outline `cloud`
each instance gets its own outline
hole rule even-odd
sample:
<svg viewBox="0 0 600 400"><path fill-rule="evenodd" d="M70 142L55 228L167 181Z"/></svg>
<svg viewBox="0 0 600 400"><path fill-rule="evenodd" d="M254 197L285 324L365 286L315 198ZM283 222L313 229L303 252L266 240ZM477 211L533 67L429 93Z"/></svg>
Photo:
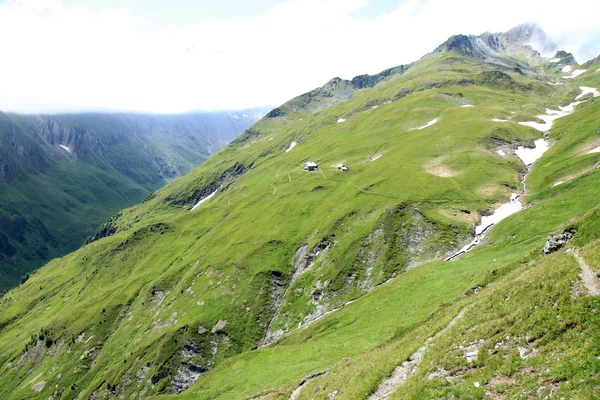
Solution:
<svg viewBox="0 0 600 400"><path fill-rule="evenodd" d="M212 19L185 26L168 26L134 15L126 9L106 9L94 12L85 7L66 7L58 0L19 0L0 5L0 34L3 59L0 69L3 82L0 88L0 109L23 112L49 112L95 110L115 110L165 112L179 112L195 109L231 109L263 105L276 105L322 84L335 75L347 78L364 73L376 73L383 69L416 60L455 33L477 34L487 31L504 31L524 21L537 21L555 41L582 61L600 53L600 10L593 0L565 2L508 0L501 2L486 2L471 0L406 0L390 12L373 18L362 18L359 13L367 4L367 0L292 0L281 3L260 16L244 18Z"/></svg>

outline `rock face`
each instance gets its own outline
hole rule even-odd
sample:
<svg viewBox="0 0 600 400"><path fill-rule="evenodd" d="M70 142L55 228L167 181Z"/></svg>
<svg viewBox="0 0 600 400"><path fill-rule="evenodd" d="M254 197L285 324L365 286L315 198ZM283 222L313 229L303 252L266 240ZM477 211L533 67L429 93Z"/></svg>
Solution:
<svg viewBox="0 0 600 400"><path fill-rule="evenodd" d="M506 36L516 43L523 45L528 45L545 56L552 54L553 52L557 50L557 46L546 34L540 26L534 23L525 23L515 27L506 32Z"/></svg>
<svg viewBox="0 0 600 400"><path fill-rule="evenodd" d="M303 94L289 101L280 107L273 110L267 114L267 118L272 118L285 116L290 112L306 112L315 113L323 109L350 98L356 90L371 88L393 76L403 74L410 68L412 64L402 65L387 69L377 74L371 75L364 74L356 76L350 80L342 79L338 77L334 77L321 87L315 89L309 92Z"/></svg>
<svg viewBox="0 0 600 400"><path fill-rule="evenodd" d="M564 247L567 243L574 235L570 232L564 232L560 234L553 234L548 237L545 245L542 251L542 254L546 255L556 251Z"/></svg>
<svg viewBox="0 0 600 400"><path fill-rule="evenodd" d="M493 33L487 32L478 36L470 35L455 35L451 37L444 43L435 50L436 52L449 51L454 51L466 56L473 57L488 62L510 67L514 67L520 64L516 62L509 65L506 60L502 60L499 56L505 55L522 56L531 61L538 59L541 63L540 53L544 55L551 55L558 47L552 42L538 25L532 24L522 24L504 33Z"/></svg>
<svg viewBox="0 0 600 400"><path fill-rule="evenodd" d="M567 65L574 64L577 62L572 54L562 50L558 50L554 55L553 58L556 59L560 59L560 60L557 64L563 65Z"/></svg>

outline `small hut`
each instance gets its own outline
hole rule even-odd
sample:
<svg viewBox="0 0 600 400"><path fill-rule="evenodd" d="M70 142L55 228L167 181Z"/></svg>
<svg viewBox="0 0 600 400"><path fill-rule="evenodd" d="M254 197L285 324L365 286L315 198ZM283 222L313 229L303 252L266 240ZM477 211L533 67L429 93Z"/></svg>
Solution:
<svg viewBox="0 0 600 400"><path fill-rule="evenodd" d="M304 168L305 171L313 171L317 169L318 169L318 164L315 163L311 161L307 162L306 161Z"/></svg>

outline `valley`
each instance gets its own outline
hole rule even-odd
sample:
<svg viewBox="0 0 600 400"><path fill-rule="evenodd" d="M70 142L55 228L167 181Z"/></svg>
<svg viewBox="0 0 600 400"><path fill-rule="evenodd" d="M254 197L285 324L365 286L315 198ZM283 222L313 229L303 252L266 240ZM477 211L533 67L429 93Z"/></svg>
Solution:
<svg viewBox="0 0 600 400"><path fill-rule="evenodd" d="M244 110L235 115L228 112L214 113L193 113L178 115L104 114L98 113L53 115L24 115L0 113L0 290L7 290L27 278L29 273L53 258L61 256L81 246L109 216L116 214L122 209L137 203L169 181L188 172L230 141L262 116L262 110Z"/></svg>

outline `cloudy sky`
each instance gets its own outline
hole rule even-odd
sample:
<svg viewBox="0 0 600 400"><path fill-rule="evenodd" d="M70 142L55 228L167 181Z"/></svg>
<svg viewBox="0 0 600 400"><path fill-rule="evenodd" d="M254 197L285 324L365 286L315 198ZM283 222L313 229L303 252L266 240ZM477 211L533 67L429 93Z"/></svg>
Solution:
<svg viewBox="0 0 600 400"><path fill-rule="evenodd" d="M195 110L237 109L256 106L276 105L322 84L334 76L348 78L365 73L376 73L385 68L414 61L440 44L453 33L479 34L485 31L505 31L522 22L536 21L560 47L574 53L580 63L600 53L600 8L595 0L512 0L494 1L472 0L229 0L210 1L162 0L0 0L0 110L23 112L64 112L113 110L168 113Z"/></svg>

